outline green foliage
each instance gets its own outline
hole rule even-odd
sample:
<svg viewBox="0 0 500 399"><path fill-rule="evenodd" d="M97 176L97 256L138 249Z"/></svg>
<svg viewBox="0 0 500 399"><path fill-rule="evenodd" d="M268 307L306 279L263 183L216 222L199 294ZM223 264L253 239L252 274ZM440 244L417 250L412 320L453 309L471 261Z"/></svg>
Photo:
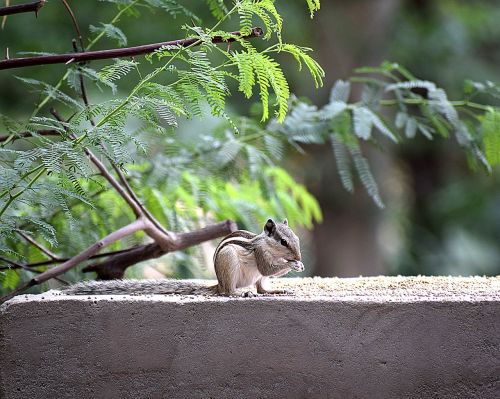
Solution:
<svg viewBox="0 0 500 399"><path fill-rule="evenodd" d="M284 75L277 62L265 54L258 53L254 51L249 51L233 55L240 72L240 89L248 99L251 96L253 87L256 81L260 88L260 96L263 108L262 121L269 119L269 92L271 86L276 95L276 104L278 108L276 115L281 123L285 118L288 106L288 99L290 95L288 84Z"/></svg>
<svg viewBox="0 0 500 399"><path fill-rule="evenodd" d="M307 5L308 5L311 17L311 19L314 15L315 11L318 11L320 8L320 1L318 0L307 0Z"/></svg>
<svg viewBox="0 0 500 399"><path fill-rule="evenodd" d="M294 99L291 111L282 125L270 123L269 130L282 132L298 143L320 143L328 141L331 143L340 179L345 189L350 192L354 191L353 172L357 174L367 192L379 207L383 206L378 187L370 169L367 159L363 156L361 143L366 142L379 146L387 145L380 139L385 138L397 143L402 135L411 140L419 133L428 140L432 140L436 135L446 137L454 135L458 143L471 155L474 162L479 162L487 170L500 161L500 109L472 101L472 97L481 94L495 97L500 90L498 86L491 82L483 83L466 82L464 99L459 101L450 101L445 91L432 82L419 80L401 66L387 62L378 67L367 67L356 70L360 75L351 79L352 83L363 83L361 101L349 103L351 82L337 81L332 89L329 103L319 109L303 102ZM480 143L484 141L485 157ZM392 123L385 120L392 115L393 119ZM395 112L390 112L389 106L395 108ZM379 132L379 136L374 134L374 129Z"/></svg>
<svg viewBox="0 0 500 399"><path fill-rule="evenodd" d="M227 14L228 10L225 4L224 0L206 0L206 2L213 16L218 19L223 19L226 14Z"/></svg>
<svg viewBox="0 0 500 399"><path fill-rule="evenodd" d="M319 222L322 216L317 201L283 169L278 167L264 166L259 179L253 178L249 172L244 173L237 179L226 180L220 176L214 175L209 175L201 177L186 170L181 174L176 187L168 187L163 191L146 188L144 194L148 198L147 205L164 224L172 229L178 229L200 218L201 214L205 219L210 215L216 219L230 218L239 221L241 225L256 231L261 228L262 220L271 215L278 217L289 217L295 224L311 227L313 221ZM173 208L165 205L176 204Z"/></svg>
<svg viewBox="0 0 500 399"><path fill-rule="evenodd" d="M236 3L236 7L238 7L238 13L240 17L240 31L244 34L250 34L254 21L254 17L257 17L263 23L265 28L264 39L270 39L273 33L276 33L280 39L281 37L281 32L283 21L274 4L276 0L254 0L250 1L240 1Z"/></svg>
<svg viewBox="0 0 500 399"><path fill-rule="evenodd" d="M165 11L184 33L178 35L197 39L193 45L163 47L147 58L149 64L142 66L138 60L113 60L99 70L88 64L68 66L68 71L56 85L27 78L18 78L39 97L39 104L26 120L17 121L1 116L0 125L9 138L2 143L0 150L0 254L18 263L31 263L44 260L44 255L20 238L19 231L28 234L63 257L77 254L100 238L128 223L134 216L121 197L111 189L85 154L87 148L107 164L121 169L145 205L166 228L175 231L186 231L214 221L229 218L252 230L260 229L263 220L270 216L289 218L292 223L308 227L322 218L319 206L306 189L277 165L289 144L298 145L293 138L267 131L255 121L230 115L225 104L234 90L239 90L250 100L258 92L262 106L262 120L267 120L273 108L278 121L284 121L287 112L290 94L287 80L273 53L288 53L309 70L317 87L321 85L324 72L309 54L311 50L282 42L283 21L272 0L239 0L230 5L224 0L207 0L206 4L218 22L211 28L191 25L202 21L181 3L174 0L108 0L118 6L118 14L109 22L96 22L89 30L95 35L86 48L90 48L103 38L109 38L124 46L128 39L118 25L124 16L138 16L145 10ZM221 29L221 24L232 18L238 19L243 34L249 33L254 24L263 26L264 39L275 42L260 51L250 41ZM30 270L0 267L0 285L9 290L33 274ZM87 105L82 100L81 78L99 87L103 91L101 102ZM215 129L202 126L197 133L179 134L188 119L195 120L218 121ZM144 242L144 233L138 233L112 246L110 250L129 247ZM124 77L135 85L126 97L120 97L118 87ZM214 35L236 41L229 47L211 42ZM319 1L307 1L311 15L319 8ZM65 120L47 110L55 104ZM70 279L81 278L76 271L65 275ZM189 254L195 264L197 251L189 250ZM179 264L186 264L181 255L174 255ZM171 274L187 275L178 267ZM42 272L48 266L42 265L36 269Z"/></svg>
<svg viewBox="0 0 500 399"><path fill-rule="evenodd" d="M490 111L486 112L483 118L482 125L482 132L485 150L486 158L490 165L494 166L500 163L500 110L496 109L491 109Z"/></svg>
<svg viewBox="0 0 500 399"><path fill-rule="evenodd" d="M98 27L91 25L89 30L93 33L101 33L111 39L115 40L119 46L127 46L127 39L125 35L122 30L115 26L111 24L101 23L101 26Z"/></svg>
<svg viewBox="0 0 500 399"><path fill-rule="evenodd" d="M3 272L0 272L0 285L4 287L5 289L12 290L16 288L20 280L19 274L14 270L7 270Z"/></svg>
<svg viewBox="0 0 500 399"><path fill-rule="evenodd" d="M323 86L323 78L325 75L324 71L318 63L307 53L312 51L312 49L306 47L302 47L290 44L283 44L279 47L280 51L291 53L296 60L300 71L302 70L303 64L305 64L310 73L314 80L316 88Z"/></svg>

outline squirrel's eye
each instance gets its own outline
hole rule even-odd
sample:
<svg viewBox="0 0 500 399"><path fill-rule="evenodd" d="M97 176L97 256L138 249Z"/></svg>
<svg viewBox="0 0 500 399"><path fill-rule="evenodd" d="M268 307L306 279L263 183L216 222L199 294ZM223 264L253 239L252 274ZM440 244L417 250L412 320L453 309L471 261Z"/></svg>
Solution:
<svg viewBox="0 0 500 399"><path fill-rule="evenodd" d="M288 246L288 244L286 240L285 239L281 239L280 243L282 244L280 245L286 246L284 247Z"/></svg>

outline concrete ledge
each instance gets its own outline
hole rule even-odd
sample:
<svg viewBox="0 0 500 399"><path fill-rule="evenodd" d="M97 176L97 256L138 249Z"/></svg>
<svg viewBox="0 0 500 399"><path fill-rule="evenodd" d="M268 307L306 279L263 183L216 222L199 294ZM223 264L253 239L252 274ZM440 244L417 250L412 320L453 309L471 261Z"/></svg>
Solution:
<svg viewBox="0 0 500 399"><path fill-rule="evenodd" d="M295 295L246 298L225 298L208 296L164 295L133 296L125 295L66 295L54 291L40 295L24 295L13 298L0 307L0 398L362 398L500 398L500 278L393 278L325 279L283 279L274 283L295 291Z"/></svg>

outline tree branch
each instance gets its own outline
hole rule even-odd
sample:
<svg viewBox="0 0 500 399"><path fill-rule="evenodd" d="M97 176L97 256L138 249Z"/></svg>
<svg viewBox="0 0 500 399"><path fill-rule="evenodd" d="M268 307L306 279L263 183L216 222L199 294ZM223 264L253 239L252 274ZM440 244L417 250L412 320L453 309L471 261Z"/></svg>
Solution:
<svg viewBox="0 0 500 399"><path fill-rule="evenodd" d="M0 298L0 303L4 302L21 292L33 286L38 285L51 279L55 278L76 266L98 252L103 248L119 240L140 230L145 230L147 227L147 223L142 217L121 228L98 241L77 255L58 266L41 273L6 295Z"/></svg>
<svg viewBox="0 0 500 399"><path fill-rule="evenodd" d="M30 266L20 264L14 261L7 258L1 257L0 256L0 261L2 261L10 265L11 266L0 267L0 270L17 269L24 269L29 270Z"/></svg>
<svg viewBox="0 0 500 399"><path fill-rule="evenodd" d="M91 264L83 268L81 272L97 272L97 279L106 280L119 279L123 278L126 269L131 266L137 263L151 259L157 258L167 253L166 251L163 251L159 245L155 243L148 244L136 247L122 253L110 257L103 262Z"/></svg>
<svg viewBox="0 0 500 399"><path fill-rule="evenodd" d="M226 221L207 226L198 230L182 233L177 234L175 245L175 251L182 250L194 245L197 245L203 242L227 235L237 230L237 225L234 221L230 220L226 220Z"/></svg>
<svg viewBox="0 0 500 399"><path fill-rule="evenodd" d="M237 229L236 223L227 219L226 221L210 225L195 231L183 233L178 233L172 249L165 251L158 244L154 243L132 248L130 250L111 256L103 262L89 265L82 269L83 272L96 272L99 279L105 280L123 278L125 270L129 267L139 262L160 257L170 252L180 250L229 234Z"/></svg>
<svg viewBox="0 0 500 399"><path fill-rule="evenodd" d="M122 58L151 53L159 49L164 46L180 46L185 47L203 43L197 38L182 39L132 47L106 50L91 51L78 53L72 53L9 59L0 61L0 70L26 67L30 66L63 63L69 64L70 63L115 58ZM263 35L263 30L258 27L254 27L249 35L241 36L245 39L249 39L259 37ZM220 36L214 36L211 42L216 43L235 42L234 38L225 39ZM233 35L240 36L240 31L230 33Z"/></svg>
<svg viewBox="0 0 500 399"><path fill-rule="evenodd" d="M85 272L95 271L98 275L98 278L103 279L123 278L124 273L127 268L139 262L160 257L170 252L180 250L229 234L237 229L236 225L233 221L227 220L227 221L207 226L196 231L178 234L176 242L171 251L163 251L160 246L154 243L135 248L128 252L112 256L106 260L98 264L89 265L81 271Z"/></svg>
<svg viewBox="0 0 500 399"><path fill-rule="evenodd" d="M6 16L8 15L28 12L35 12L36 15L41 7L42 8L45 4L45 0L40 0L29 3L26 3L17 5L4 7L0 8L0 16Z"/></svg>

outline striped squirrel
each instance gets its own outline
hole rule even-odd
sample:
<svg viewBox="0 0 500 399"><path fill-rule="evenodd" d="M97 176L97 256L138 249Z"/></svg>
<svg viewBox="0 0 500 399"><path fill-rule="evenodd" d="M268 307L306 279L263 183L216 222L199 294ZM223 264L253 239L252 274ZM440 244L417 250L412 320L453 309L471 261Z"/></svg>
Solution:
<svg viewBox="0 0 500 399"><path fill-rule="evenodd" d="M256 287L259 294L282 294L287 292L280 290L267 290L264 285L270 276L282 276L292 270L303 271L304 267L301 261L299 239L290 228L286 219L281 224L269 219L266 223L262 232L257 234L244 230L238 230L226 236L218 245L214 254L214 264L218 282L217 286L207 286L195 281L169 280L127 280L93 281L79 283L63 289L64 294L90 295L95 294L183 294L208 295L217 293L221 295L236 295L238 288Z"/></svg>
<svg viewBox="0 0 500 399"><path fill-rule="evenodd" d="M286 292L277 290L266 290L265 284L269 276L282 276L292 270L303 271L304 267L301 261L299 239L290 228L286 219L281 223L277 223L270 219L266 222L262 233L258 235L244 230L235 231L224 238L219 244L214 253L214 265L218 281L217 292L223 295L234 295L237 288L256 286L258 294L270 293L275 294Z"/></svg>

